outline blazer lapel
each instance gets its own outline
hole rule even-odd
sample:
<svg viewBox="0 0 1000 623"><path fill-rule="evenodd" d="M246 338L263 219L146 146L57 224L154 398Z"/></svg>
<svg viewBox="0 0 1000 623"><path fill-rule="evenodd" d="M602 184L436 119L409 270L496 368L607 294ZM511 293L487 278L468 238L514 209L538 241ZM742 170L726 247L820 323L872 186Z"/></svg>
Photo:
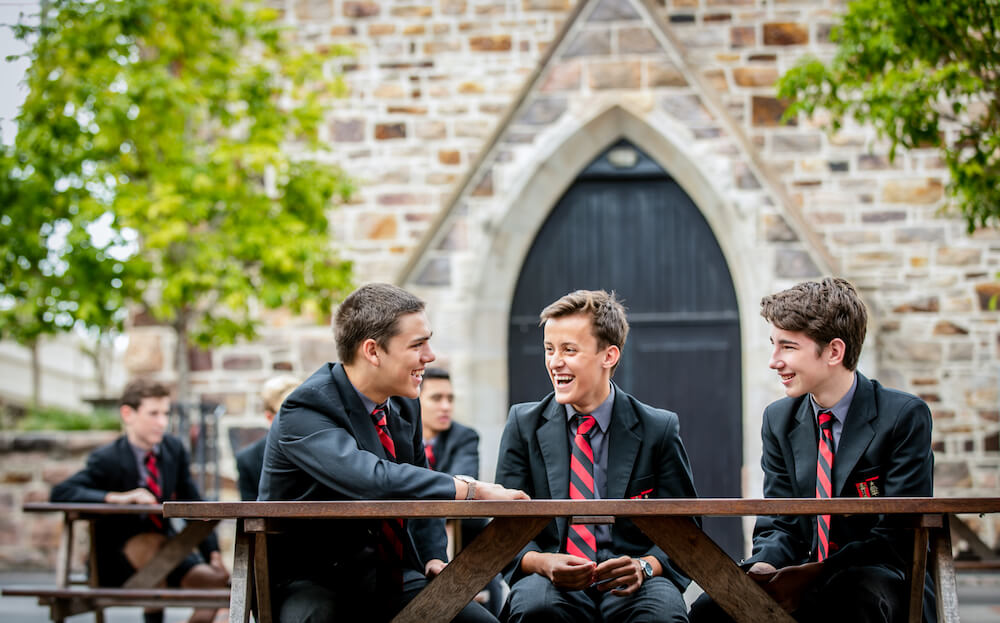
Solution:
<svg viewBox="0 0 1000 623"><path fill-rule="evenodd" d="M158 459L158 464L160 475L160 482L162 490L162 496L164 500L170 500L174 497L177 485L176 481L177 463L177 457L171 454L165 441L160 443L160 451Z"/></svg>
<svg viewBox="0 0 1000 623"><path fill-rule="evenodd" d="M547 421L541 425L535 433L541 452L542 470L547 476L550 499L569 499L569 448L565 407L557 402L553 398L541 416ZM565 543L568 527L568 520L558 516L555 520L559 543Z"/></svg>
<svg viewBox="0 0 1000 623"><path fill-rule="evenodd" d="M615 385L615 397L608 432L606 499L620 499L624 498L641 441L640 436L636 431L639 421L632 407L621 390Z"/></svg>
<svg viewBox="0 0 1000 623"><path fill-rule="evenodd" d="M788 433L794 459L794 477L799 493L803 497L814 497L816 485L816 471L818 448L818 441L817 430L810 401L806 397L800 404L794 415L795 421Z"/></svg>
<svg viewBox="0 0 1000 623"><path fill-rule="evenodd" d="M841 435L840 441L835 454L832 468L833 490L835 497L841 494L849 476L863 453L874 437L875 431L871 423L876 416L874 392L871 382L859 373L857 373L857 385Z"/></svg>
<svg viewBox="0 0 1000 623"><path fill-rule="evenodd" d="M346 414L356 440L360 448L373 453L382 458L388 458L378 436L370 414L366 410L357 393L344 372L342 365L338 363L332 368L332 375L336 391L330 388L330 399L335 403L339 403Z"/></svg>
<svg viewBox="0 0 1000 623"><path fill-rule="evenodd" d="M139 474L135 456L128 441L127 437L123 435L119 439L117 448L123 483L126 491L141 486L139 483Z"/></svg>
<svg viewBox="0 0 1000 623"><path fill-rule="evenodd" d="M396 456L396 462L401 463L414 463L414 458L411 445L413 437L414 429L413 424L407 419L403 417L403 410L399 400L390 400L391 405L390 409L390 413L387 421L390 434L394 441Z"/></svg>

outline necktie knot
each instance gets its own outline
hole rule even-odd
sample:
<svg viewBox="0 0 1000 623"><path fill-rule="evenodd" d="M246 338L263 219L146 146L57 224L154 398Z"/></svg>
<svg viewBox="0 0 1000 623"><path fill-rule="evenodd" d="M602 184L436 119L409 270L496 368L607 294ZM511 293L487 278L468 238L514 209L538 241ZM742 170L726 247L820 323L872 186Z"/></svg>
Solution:
<svg viewBox="0 0 1000 623"><path fill-rule="evenodd" d="M386 414L385 403L375 406L371 414L371 417L375 426L381 428L386 426Z"/></svg>
<svg viewBox="0 0 1000 623"><path fill-rule="evenodd" d="M833 416L832 412L828 411L821 411L818 415L818 423L820 428L823 429L829 428L832 429L833 423Z"/></svg>
<svg viewBox="0 0 1000 623"><path fill-rule="evenodd" d="M596 425L596 420L593 415L577 414L575 417L577 423L576 434L579 435L585 436L589 439L591 433Z"/></svg>

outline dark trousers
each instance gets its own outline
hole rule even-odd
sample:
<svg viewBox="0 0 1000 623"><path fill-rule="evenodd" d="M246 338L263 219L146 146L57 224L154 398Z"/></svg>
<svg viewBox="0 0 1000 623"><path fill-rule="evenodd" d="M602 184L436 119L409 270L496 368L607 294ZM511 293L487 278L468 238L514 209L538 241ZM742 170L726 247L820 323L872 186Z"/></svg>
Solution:
<svg viewBox="0 0 1000 623"><path fill-rule="evenodd" d="M840 570L807 591L801 600L800 608L792 614L795 619L802 623L898 623L906 620L908 606L906 582L899 572L882 566L860 566ZM731 623L732 619L706 594L702 594L692 605L690 612L690 623Z"/></svg>
<svg viewBox="0 0 1000 623"><path fill-rule="evenodd" d="M345 582L332 579L328 580L305 579L292 581L283 586L276 594L278 620L282 623L339 623L359 621L371 622L388 621L418 594L428 581L418 571L406 569L403 575L402 595L378 595L374 589L375 583L369 580L373 575L361 572L361 582ZM478 603L471 602L452 620L461 623L496 623L497 619Z"/></svg>
<svg viewBox="0 0 1000 623"><path fill-rule="evenodd" d="M626 596L617 596L594 589L570 591L557 588L546 578L536 573L515 582L508 600L508 623L553 622L579 623L583 622L630 623L665 621L680 623L687 623L686 607L680 591L672 582L661 577L656 577L644 582L636 593Z"/></svg>

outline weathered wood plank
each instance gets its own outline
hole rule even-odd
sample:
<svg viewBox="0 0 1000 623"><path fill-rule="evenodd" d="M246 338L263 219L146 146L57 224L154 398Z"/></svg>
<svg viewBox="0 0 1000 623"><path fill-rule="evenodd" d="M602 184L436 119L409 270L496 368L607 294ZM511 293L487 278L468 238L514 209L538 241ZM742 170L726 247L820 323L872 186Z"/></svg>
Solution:
<svg viewBox="0 0 1000 623"><path fill-rule="evenodd" d="M691 519L682 517L664 517L660 518L634 517L633 522L696 582L738 623L758 623L764 620L775 623L795 623L793 618L784 610L752 579L731 560Z"/></svg>
<svg viewBox="0 0 1000 623"><path fill-rule="evenodd" d="M233 571L231 575L230 616L230 623L248 623L250 611L252 584L252 561L254 557L254 549L253 536L245 531L242 520L238 520L234 551Z"/></svg>
<svg viewBox="0 0 1000 623"><path fill-rule="evenodd" d="M909 623L920 623L923 619L923 606L924 580L926 572L928 537L928 528L921 527L914 530L913 564L909 573L910 590L909 605Z"/></svg>
<svg viewBox="0 0 1000 623"><path fill-rule="evenodd" d="M500 518L493 521L470 543L466 545L457 557L435 578L393 619L393 623L425 623L429 621L451 621L478 592L552 519L545 517L527 518Z"/></svg>
<svg viewBox="0 0 1000 623"><path fill-rule="evenodd" d="M944 528L930 530L932 576L936 586L937 596L937 617L938 623L959 623L957 588L949 526L946 520Z"/></svg>

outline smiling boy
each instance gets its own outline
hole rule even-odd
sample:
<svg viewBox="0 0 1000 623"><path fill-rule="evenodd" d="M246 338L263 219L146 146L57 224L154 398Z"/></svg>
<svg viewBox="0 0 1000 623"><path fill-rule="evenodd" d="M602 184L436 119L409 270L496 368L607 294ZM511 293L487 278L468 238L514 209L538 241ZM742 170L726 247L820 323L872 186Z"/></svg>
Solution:
<svg viewBox="0 0 1000 623"><path fill-rule="evenodd" d="M525 493L487 483L458 478L426 468L418 397L425 366L436 359L430 345L431 331L422 300L395 286L375 283L362 286L343 301L335 315L334 334L341 363L327 363L287 397L268 434L258 499L264 500L526 499ZM270 560L278 618L282 622L319 621L385 621L403 607L446 565L446 539L443 520L384 520L368 521L340 520L303 522L299 529L272 536ZM496 621L481 605L471 602L455 621Z"/></svg>
<svg viewBox="0 0 1000 623"><path fill-rule="evenodd" d="M805 282L761 300L761 314L771 325L771 356L768 366L776 372L786 397L771 404L764 411L762 433L765 498L932 496L931 414L926 404L916 396L887 388L855 371L868 326L866 309L852 284L840 278L826 278L819 282ZM800 622L890 622L904 620L908 603L906 572L911 564L913 542L909 531L895 524L892 518L880 515L758 517L754 533L753 554L744 564L751 576ZM698 623L732 620L706 594L692 606L691 621ZM933 593L925 589L924 621L935 621Z"/></svg>
<svg viewBox="0 0 1000 623"><path fill-rule="evenodd" d="M582 290L570 293L545 308L539 317L544 328L545 365L554 391L539 402L513 405L502 437L496 482L527 492L533 499L626 499L678 497L696 497L687 456L680 438L677 414L640 403L611 381L629 330L624 308L611 292ZM552 521L516 558L506 572L511 591L508 603L509 621L687 621L682 593L690 581L630 520L619 519L612 525L569 525L564 517Z"/></svg>

